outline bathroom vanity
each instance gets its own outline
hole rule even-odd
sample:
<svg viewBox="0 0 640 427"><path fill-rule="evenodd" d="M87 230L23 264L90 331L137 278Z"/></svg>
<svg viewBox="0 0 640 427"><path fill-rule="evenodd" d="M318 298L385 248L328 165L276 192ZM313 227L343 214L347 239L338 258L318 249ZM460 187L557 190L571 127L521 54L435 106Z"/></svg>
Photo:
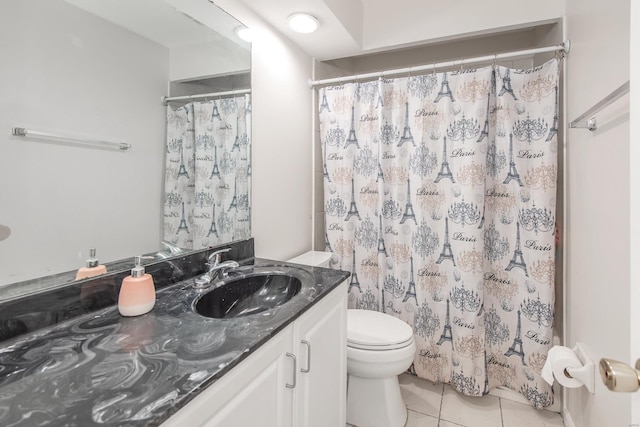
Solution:
<svg viewBox="0 0 640 427"><path fill-rule="evenodd" d="M196 426L219 427L271 426L278 427L297 426L318 427L346 425L346 343L347 285L344 281L326 296L218 381L199 395L162 425L166 427Z"/></svg>
<svg viewBox="0 0 640 427"><path fill-rule="evenodd" d="M154 310L142 316L127 318L120 316L115 305L94 309L82 302L101 285L100 295L114 295L127 271L82 281L60 289L0 303L0 321L18 331L0 342L0 425L23 426L186 426L324 426L345 424L346 358L346 272L257 259L234 256L241 252L233 248L234 258L248 268L274 267L294 270L306 283L296 296L279 306L259 313L223 319L206 317L194 311L196 303L206 291L194 287L195 280L203 271L207 250L176 259L168 260L146 267L156 280L157 300ZM45 318L50 324L40 324Z"/></svg>

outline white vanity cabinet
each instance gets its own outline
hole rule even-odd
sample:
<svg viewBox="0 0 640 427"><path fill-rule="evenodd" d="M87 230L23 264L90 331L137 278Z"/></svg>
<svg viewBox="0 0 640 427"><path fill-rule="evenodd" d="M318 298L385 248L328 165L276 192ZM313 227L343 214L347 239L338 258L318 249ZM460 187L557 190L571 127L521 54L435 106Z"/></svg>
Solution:
<svg viewBox="0 0 640 427"><path fill-rule="evenodd" d="M257 350L163 423L162 427L204 426L209 427L245 427L250 426L273 427L321 427L344 426L346 422L346 327L347 301L346 282L344 282Z"/></svg>
<svg viewBox="0 0 640 427"><path fill-rule="evenodd" d="M347 286L345 282L294 322L294 346L298 355L298 380L293 398L293 427L325 427L346 425L346 348Z"/></svg>

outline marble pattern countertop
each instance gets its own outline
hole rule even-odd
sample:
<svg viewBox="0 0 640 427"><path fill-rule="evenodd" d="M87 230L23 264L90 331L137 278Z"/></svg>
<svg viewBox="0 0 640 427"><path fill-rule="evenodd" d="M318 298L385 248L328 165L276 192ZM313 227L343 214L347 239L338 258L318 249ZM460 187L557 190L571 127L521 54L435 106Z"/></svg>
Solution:
<svg viewBox="0 0 640 427"><path fill-rule="evenodd" d="M305 270L312 283L289 302L268 312L232 319L211 319L196 314L191 307L200 292L193 288L194 277L158 290L156 306L151 312L138 317L126 318L119 315L115 305L33 331L0 343L0 423L3 427L20 426L155 426L159 425L282 329L346 278L348 273L335 270L297 266ZM296 265L256 259L255 265Z"/></svg>

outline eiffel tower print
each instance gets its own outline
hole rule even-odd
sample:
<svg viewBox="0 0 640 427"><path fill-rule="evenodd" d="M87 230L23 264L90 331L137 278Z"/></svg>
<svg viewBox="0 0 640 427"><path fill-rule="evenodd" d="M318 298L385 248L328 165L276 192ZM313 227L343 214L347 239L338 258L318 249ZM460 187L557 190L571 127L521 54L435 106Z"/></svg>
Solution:
<svg viewBox="0 0 640 427"><path fill-rule="evenodd" d="M352 179L351 192L351 202L349 210L345 219L345 221L348 221L352 216L356 216L359 220L361 220L355 200L354 181L353 177Z"/></svg>
<svg viewBox="0 0 640 427"><path fill-rule="evenodd" d="M333 252L332 248L329 241L328 234L325 230L325 250L329 252Z"/></svg>
<svg viewBox="0 0 640 427"><path fill-rule="evenodd" d="M449 299L447 299L446 302L447 306L446 308L446 312L445 323L443 331L439 340L436 345L440 345L446 341L452 342L452 332L450 324L450 314Z"/></svg>
<svg viewBox="0 0 640 427"><path fill-rule="evenodd" d="M217 118L220 119L220 116L218 108L215 99L213 102L212 119L213 121L213 118Z"/></svg>
<svg viewBox="0 0 640 427"><path fill-rule="evenodd" d="M445 216L445 237L442 251L436 263L439 264L443 261L447 259L451 260L454 266L456 265L449 240L448 221L448 217Z"/></svg>
<svg viewBox="0 0 640 427"><path fill-rule="evenodd" d="M179 170L177 175L178 179L180 176L184 176L188 179L189 179L189 175L186 169L184 161L183 150L183 146L181 143L180 156L180 163Z"/></svg>
<svg viewBox="0 0 640 427"><path fill-rule="evenodd" d="M528 278L528 273L526 265L523 256L522 252L520 249L520 228L518 220L516 223L517 227L517 232L516 243L514 251L513 257L508 265L504 270L509 271L513 268L516 267L522 268Z"/></svg>
<svg viewBox="0 0 640 427"><path fill-rule="evenodd" d="M219 168L217 156L217 146L214 145L214 162L211 175L210 178L211 179L215 176L216 176L220 177L220 173Z"/></svg>
<svg viewBox="0 0 640 427"><path fill-rule="evenodd" d="M326 151L328 151L328 147L326 147L325 151L324 149L323 164L323 178L324 176L327 180L327 182L332 182L328 172L326 161Z"/></svg>
<svg viewBox="0 0 640 427"><path fill-rule="evenodd" d="M376 179L376 183L377 181L378 183L381 178L384 184L384 175L381 166L380 162L378 162L378 174Z"/></svg>
<svg viewBox="0 0 640 427"><path fill-rule="evenodd" d="M411 255L410 260L410 278L408 286L408 290L407 290L403 299L403 302L407 302L410 298L413 298L416 302L417 305L417 300L416 289L414 279L413 258Z"/></svg>
<svg viewBox="0 0 640 427"><path fill-rule="evenodd" d="M384 253L385 257L389 257L388 256L385 245L384 240L382 225L382 215L379 215L379 224L378 253Z"/></svg>
<svg viewBox="0 0 640 427"><path fill-rule="evenodd" d="M186 220L184 208L184 202L182 202L182 214L180 223L178 228L176 232L176 236L178 234L183 230L189 233L189 231Z"/></svg>
<svg viewBox="0 0 640 427"><path fill-rule="evenodd" d="M234 180L234 194L231 202L228 209L228 213L233 208L235 208L236 213L238 210L237 191L237 176Z"/></svg>
<svg viewBox="0 0 640 427"><path fill-rule="evenodd" d="M523 185L520 179L516 166L514 159L513 152L513 136L511 133L509 136L510 139L509 148L510 165L508 174L503 183L503 184L507 184L513 180L514 180L522 187Z"/></svg>
<svg viewBox="0 0 640 427"><path fill-rule="evenodd" d="M526 366L524 353L523 348L523 343L521 337L521 313L519 309L517 312L518 319L517 322L516 336L511 346L505 354L508 357L515 354L521 357L522 364Z"/></svg>
<svg viewBox="0 0 640 427"><path fill-rule="evenodd" d="M323 88L322 95L322 99L319 110L319 113L323 112L325 109L329 112L331 111L326 97L326 90L327 89Z"/></svg>
<svg viewBox="0 0 640 427"><path fill-rule="evenodd" d="M559 104L558 95L558 85L556 85L555 88L555 111L554 115L553 124L549 132L549 134L546 140L546 142L547 142L551 141L554 136L557 135L558 129L558 102Z"/></svg>
<svg viewBox="0 0 640 427"><path fill-rule="evenodd" d="M456 183L454 179L447 160L446 141L446 137L444 137L443 151L443 155L442 159L441 168L434 182L438 183L441 179L446 178L450 179L452 183Z"/></svg>
<svg viewBox="0 0 640 427"><path fill-rule="evenodd" d="M349 135L345 143L344 148L348 148L347 147L352 144L355 144L358 149L360 148L358 142L355 131L355 127L354 112L355 108L352 106L351 111L352 109L351 120L351 127L349 133Z"/></svg>
<svg viewBox="0 0 640 427"><path fill-rule="evenodd" d="M481 142L485 137L488 137L489 133L489 124L490 104L490 94L488 94L487 97L487 106L486 117L484 127L477 141L477 142Z"/></svg>
<svg viewBox="0 0 640 427"><path fill-rule="evenodd" d="M398 144L398 147L400 147L406 142L411 142L414 147L415 147L415 143L413 138L409 124L408 103L409 102L405 102L405 122L404 131L402 136Z"/></svg>
<svg viewBox="0 0 640 427"><path fill-rule="evenodd" d="M240 148L240 134L239 121L239 117L236 117L236 136L231 151L232 152L237 148L239 152Z"/></svg>
<svg viewBox="0 0 640 427"><path fill-rule="evenodd" d="M512 96L514 100L518 99L515 94L512 88L511 83L510 73L510 69L506 69L505 75L503 79L502 86L502 87L498 95L498 96L502 97L505 93L509 93Z"/></svg>
<svg viewBox="0 0 640 427"><path fill-rule="evenodd" d="M216 226L215 207L216 207L214 202L213 206L212 219L211 224L207 237L211 236L213 234L218 238L219 238L219 234L218 234Z"/></svg>
<svg viewBox="0 0 640 427"><path fill-rule="evenodd" d="M447 73L444 73L440 91L438 93L436 98L433 103L435 103L439 102L442 98L446 97L450 98L452 102L455 102L453 98L452 92L449 86L449 83L447 79Z"/></svg>
<svg viewBox="0 0 640 427"><path fill-rule="evenodd" d="M348 294L354 286L355 287L362 293L362 290L359 283L356 270L356 265L355 250L352 251L353 258L352 265L351 278L348 289Z"/></svg>
<svg viewBox="0 0 640 427"><path fill-rule="evenodd" d="M414 222L417 226L417 223L415 215L411 201L410 184L410 179L407 179L407 201L403 215L400 224L404 224L404 222L408 219L413 219Z"/></svg>

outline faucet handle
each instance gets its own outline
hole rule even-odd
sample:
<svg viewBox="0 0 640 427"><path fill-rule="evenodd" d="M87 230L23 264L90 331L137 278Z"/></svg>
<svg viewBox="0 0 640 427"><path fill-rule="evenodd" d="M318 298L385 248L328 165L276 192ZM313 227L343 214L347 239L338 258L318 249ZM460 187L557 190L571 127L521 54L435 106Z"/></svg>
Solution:
<svg viewBox="0 0 640 427"><path fill-rule="evenodd" d="M216 264L220 262L220 255L223 253L229 252L232 248L226 248L215 251L208 256L208 261L210 265L212 263Z"/></svg>

